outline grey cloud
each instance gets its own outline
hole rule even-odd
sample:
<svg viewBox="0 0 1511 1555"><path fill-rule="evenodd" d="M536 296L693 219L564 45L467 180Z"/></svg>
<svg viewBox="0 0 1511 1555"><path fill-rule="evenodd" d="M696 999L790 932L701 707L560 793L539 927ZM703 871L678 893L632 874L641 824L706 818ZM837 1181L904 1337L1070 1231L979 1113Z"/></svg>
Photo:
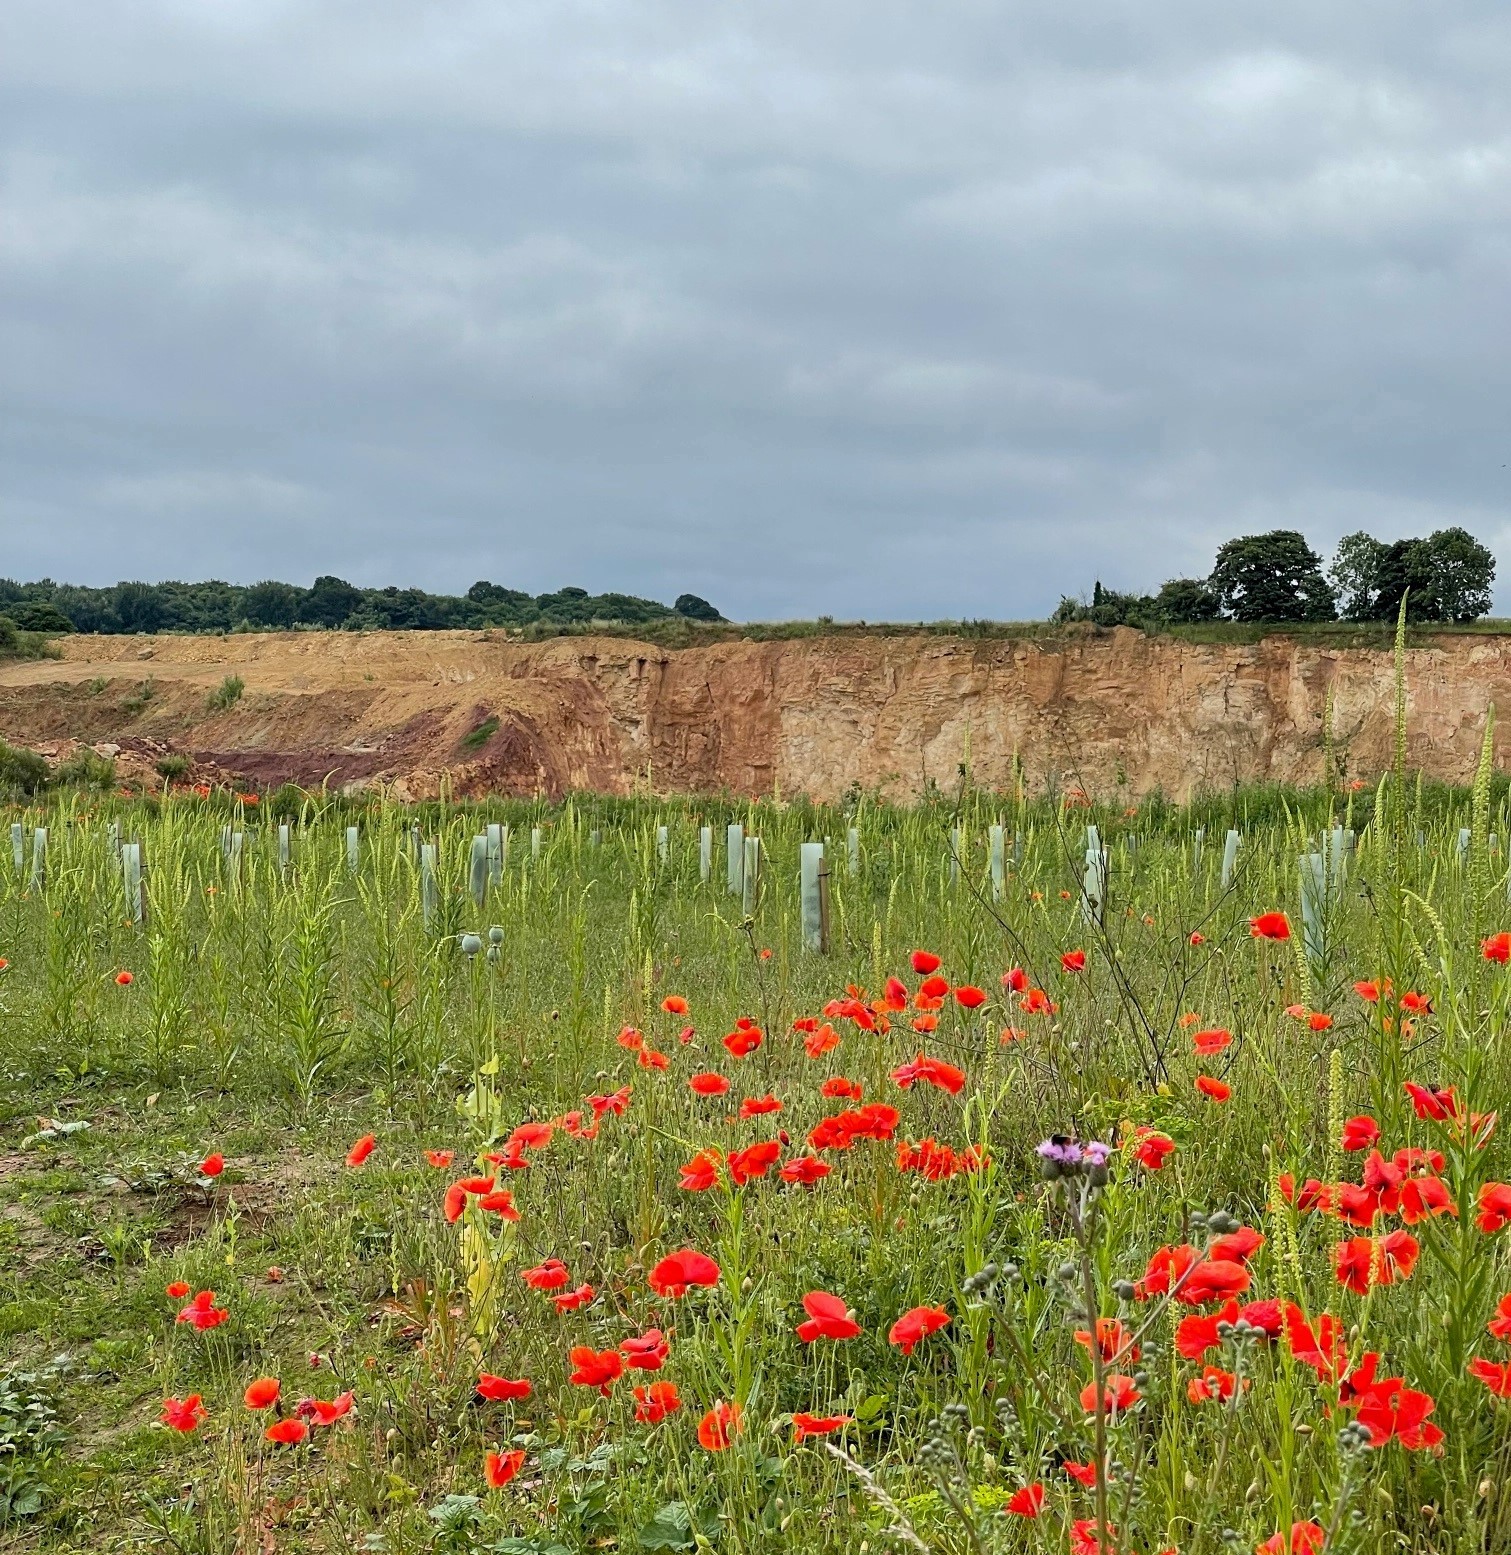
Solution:
<svg viewBox="0 0 1511 1555"><path fill-rule="evenodd" d="M1434 16L1416 5L986 4L693 5L690 0L421 4L419 0L9 0L0 20L0 508L9 572L73 577L342 574L456 589L483 575L537 590L570 581L667 597L692 588L736 615L1040 615L1094 578L1138 588L1205 567L1228 534L1285 523L1323 547L1362 524L1385 536L1462 522L1498 548L1509 540L1504 283L1511 240L1511 17L1483 0Z"/></svg>

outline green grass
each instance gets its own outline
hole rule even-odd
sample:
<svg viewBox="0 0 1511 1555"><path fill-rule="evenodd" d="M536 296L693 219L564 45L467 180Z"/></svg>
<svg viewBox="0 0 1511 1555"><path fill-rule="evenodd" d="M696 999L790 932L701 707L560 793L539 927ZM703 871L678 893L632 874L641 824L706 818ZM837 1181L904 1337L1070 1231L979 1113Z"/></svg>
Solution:
<svg viewBox="0 0 1511 1555"><path fill-rule="evenodd" d="M1504 1547L1511 1513L1477 1487L1502 1476L1506 1408L1465 1370L1471 1357L1511 1358L1483 1329L1510 1277L1501 1237L1474 1228L1479 1185L1511 1176L1500 1134L1479 1147L1413 1112L1403 1081L1456 1086L1465 1111L1507 1106L1506 970L1479 956L1480 939L1508 924L1505 784L1471 794L1409 783L1350 795L1275 789L1078 811L970 789L913 809L646 799L403 807L285 793L243 808L226 796L60 797L8 817L50 827L46 887L0 866L0 1336L18 1387L56 1411L60 1441L0 1458L37 1504L0 1531L19 1550L550 1550L878 1551L909 1546L896 1517L931 1551L1063 1550L1100 1495L1062 1472L1107 1442L1106 1508L1121 1552L1249 1550L1294 1519L1335 1527L1338 1550L1478 1551ZM1283 1344L1220 1345L1206 1359L1247 1382L1227 1408L1187 1400L1197 1367L1173 1351L1178 1310L1120 1295L1162 1244L1206 1241L1199 1217L1220 1211L1263 1234L1245 1294L1338 1314L1351 1353L1433 1395L1444 1451L1339 1448L1349 1412ZM1277 1174L1358 1181L1363 1160L1337 1150L1342 1118L1376 1116L1384 1148L1435 1147L1459 1211L1410 1226L1422 1249L1411 1278L1359 1297L1334 1278L1334 1247L1362 1230L1290 1210L1272 1188ZM840 1074L898 1112L896 1138L817 1152L832 1172L810 1187L768 1175L693 1192L677 1184L696 1154L775 1140L790 1163L820 1119L856 1104L818 1091ZM561 1120L627 1084L631 1099L589 1139L562 1128L496 1177L514 1194L518 1223L473 1206L448 1225L442 1195L526 1121ZM980 1009L893 1010L885 1033L824 1009L851 985L875 1000L921 946L989 997ZM1075 1340L1089 1288L1098 1313L1140 1330L1141 1357L1117 1363L1142 1397L1115 1421L1080 1407L1093 1363ZM1312 956L1302 951L1297 853L1335 822L1361 834ZM259 1375L281 1379L284 1409L352 1391L355 1411L298 1448L269 1445L241 1393ZM1110 1181L1083 1200L1042 1179L1035 1144L1056 1132L1113 1143ZM606 1351L655 1326L670 1337L666 1366L595 1389L571 1384L571 1347ZM829 839L831 952L803 950L797 884L799 843ZM737 820L763 840L762 886L750 919L725 889L724 826ZM719 1283L674 1301L649 1289L649 1270L683 1246L716 1259ZM490 821L510 826L507 863L481 906L468 897L469 841ZM898 1168L897 1142L929 1139L991 1161L936 1181ZM837 1293L863 1332L804 1344L794 1333L809 1291ZM107 827L144 845L150 912L130 925ZM1088 818L1109 845L1105 919L1088 924L1079 902ZM554 1256L595 1293L563 1314L518 1274ZM229 1319L203 1334L177 1321L170 1282L213 1291ZM742 1403L744 1429L723 1452L698 1445L698 1420L721 1398ZM900 1313L941 1306L951 1321L905 1357L886 1335ZM632 1387L675 1381L684 1407L657 1425L635 1421ZM836 1437L855 1466L792 1432L795 1412L853 1416ZM921 1052L960 1068L960 1093L893 1075ZM209 1417L184 1437L157 1424L163 1400L197 1392ZM424 924L413 825L438 849L434 917ZM474 1399L479 1371L532 1380L532 1395L508 1404ZM1028 1015L999 979L1018 965L1060 1008ZM487 1489L483 1454L514 1447L527 1455L511 1486ZM1166 1134L1176 1151L1158 1172L1135 1162L1138 1129ZM1234 1033L1229 1049L1199 1062L1187 1018ZM1001 900L993 896L987 828L1002 823L1009 841ZM1245 833L1234 883L1221 888L1222 834L1235 821ZM794 1020L832 1024L839 1046L810 1058ZM1250 916L1286 910L1293 939L1254 940ZM1000 1511L1014 1490L1047 1487L1035 1522ZM1410 988L1434 1001L1403 1038L1397 995ZM744 1016L765 1036L743 1059L722 1042ZM223 864L223 825L246 831L241 879ZM502 929L498 958L463 954L461 935ZM699 879L698 826L714 827L714 878ZM292 867L278 868L275 819L294 824ZM1193 1089L1199 1071L1233 1085L1223 1106ZM727 1097L695 1096L689 1076L725 1074ZM1395 991L1373 1006L1352 985L1388 976ZM783 1109L741 1119L739 1101L770 1095ZM346 825L361 828L360 870L347 870ZM368 1132L377 1146L358 1168L345 1152ZM1068 949L1087 950L1085 972L1061 970ZM1331 1013L1320 1032L1286 1010ZM643 1064L627 1026L667 1067Z"/></svg>
<svg viewBox="0 0 1511 1555"><path fill-rule="evenodd" d="M480 750L498 730L501 720L495 715L490 715L464 736L461 742L463 748L470 751Z"/></svg>

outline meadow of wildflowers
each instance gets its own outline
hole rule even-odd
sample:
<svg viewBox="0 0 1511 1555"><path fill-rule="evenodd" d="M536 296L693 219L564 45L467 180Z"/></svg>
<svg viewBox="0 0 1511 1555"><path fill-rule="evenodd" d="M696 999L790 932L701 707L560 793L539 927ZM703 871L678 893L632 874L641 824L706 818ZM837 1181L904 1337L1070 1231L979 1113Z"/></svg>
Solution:
<svg viewBox="0 0 1511 1555"><path fill-rule="evenodd" d="M643 800L414 808L310 798L298 808L203 791L13 813L19 857L0 860L0 1538L30 1550L579 1552L592 1550L1221 1552L1480 1551L1506 1548L1511 1354L1511 1164L1501 1132L1510 950L1503 787L1423 795L1402 755L1378 788L1230 797L1201 808L1100 806L972 792L915 809ZM797 850L827 836L829 950L803 945ZM760 889L730 894L722 845L729 820L760 839ZM488 822L510 824L510 851L480 877L471 843ZM143 921L121 851L141 844ZM721 845L703 879L699 826ZM994 881L988 828L1005 838Z"/></svg>

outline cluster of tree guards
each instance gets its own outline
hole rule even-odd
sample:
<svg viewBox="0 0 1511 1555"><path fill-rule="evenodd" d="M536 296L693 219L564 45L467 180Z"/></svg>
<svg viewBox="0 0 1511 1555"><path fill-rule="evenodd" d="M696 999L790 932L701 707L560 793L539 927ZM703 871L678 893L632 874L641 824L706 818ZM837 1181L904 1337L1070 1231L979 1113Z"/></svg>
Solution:
<svg viewBox="0 0 1511 1555"><path fill-rule="evenodd" d="M1224 620L1243 622L1395 621L1405 597L1409 621L1469 622L1490 612L1496 561L1490 551L1462 528L1452 527L1421 537L1382 542L1361 531L1343 537L1327 570L1301 533L1284 529L1230 540L1218 550L1212 571L1206 579L1181 578L1166 582L1155 595L1141 595L1105 589L1098 581L1091 600L1063 598L1052 619L1150 628Z"/></svg>
<svg viewBox="0 0 1511 1555"><path fill-rule="evenodd" d="M593 594L572 586L539 596L480 580L463 595L432 594L416 588L361 588L328 574L308 588L272 580L246 586L220 582L122 582L102 589L42 581L25 583L0 578L0 619L27 633L91 632L109 634L165 632L209 633L306 627L331 629L560 628L598 624L640 625L679 616L694 621L719 622L725 619L712 604L694 594L681 594L672 606L622 593Z"/></svg>

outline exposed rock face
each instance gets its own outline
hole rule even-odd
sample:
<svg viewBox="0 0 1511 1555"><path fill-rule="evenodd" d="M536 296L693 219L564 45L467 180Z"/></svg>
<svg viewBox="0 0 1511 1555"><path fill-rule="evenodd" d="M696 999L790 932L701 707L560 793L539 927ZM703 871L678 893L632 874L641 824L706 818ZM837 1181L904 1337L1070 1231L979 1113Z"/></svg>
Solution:
<svg viewBox="0 0 1511 1555"><path fill-rule="evenodd" d="M1389 652L1329 648L1278 635L1254 645L1192 645L1124 630L1052 640L840 635L779 642L735 642L673 652L619 638L581 637L526 644L483 633L263 634L215 638L64 638L62 660L0 666L0 734L12 742L111 741L125 752L170 749L193 756L198 773L268 783L391 785L401 798L433 794L446 773L456 793L561 794L572 789L806 794L832 800L854 782L902 800L953 782L966 751L977 783L1007 787L1016 753L1032 786L1052 777L1099 795L1163 790L1173 797L1242 780L1316 781L1323 771L1322 716L1330 691L1334 743L1350 774L1373 779L1391 757L1393 668ZM1408 655L1408 703L1412 760L1431 775L1463 783L1471 778L1489 702L1511 711L1511 637L1446 635ZM207 698L229 673L245 680L244 696L226 711L211 711Z"/></svg>

